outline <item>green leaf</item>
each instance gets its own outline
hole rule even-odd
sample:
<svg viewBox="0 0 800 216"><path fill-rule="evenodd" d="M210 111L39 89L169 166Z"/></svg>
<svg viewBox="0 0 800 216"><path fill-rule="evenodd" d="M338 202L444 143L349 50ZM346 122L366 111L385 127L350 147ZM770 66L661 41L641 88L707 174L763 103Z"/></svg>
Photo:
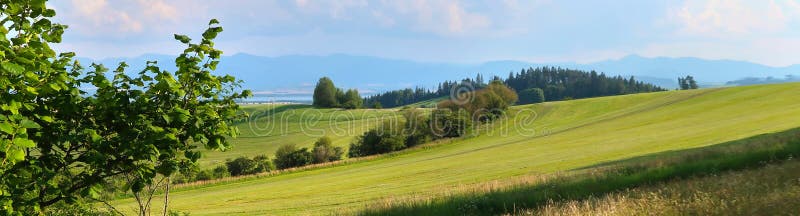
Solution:
<svg viewBox="0 0 800 216"><path fill-rule="evenodd" d="M61 87L57 84L59 83L50 83L49 82L48 87L55 91L57 91L61 90Z"/></svg>
<svg viewBox="0 0 800 216"><path fill-rule="evenodd" d="M14 145L25 148L31 148L36 146L36 145L33 141L28 139L22 138L17 137L12 141Z"/></svg>
<svg viewBox="0 0 800 216"><path fill-rule="evenodd" d="M51 9L46 9L42 15L46 17L52 17L56 15L56 14L55 10Z"/></svg>
<svg viewBox="0 0 800 216"><path fill-rule="evenodd" d="M216 19L212 19L209 21L209 25L218 24L219 24L219 21Z"/></svg>
<svg viewBox="0 0 800 216"><path fill-rule="evenodd" d="M8 62L2 62L4 63L0 63L0 67L10 73L16 75L23 73L25 69L24 68L24 67L14 63Z"/></svg>
<svg viewBox="0 0 800 216"><path fill-rule="evenodd" d="M5 122L0 122L0 131L5 132L7 134L14 134L14 129L12 125L8 122L4 121Z"/></svg>
<svg viewBox="0 0 800 216"><path fill-rule="evenodd" d="M23 119L20 123L21 126L25 128L33 128L37 129L42 127L41 126L35 122L27 119Z"/></svg>
<svg viewBox="0 0 800 216"><path fill-rule="evenodd" d="M10 162L15 163L17 162L22 161L25 159L25 153L23 150L17 149L9 149L8 153L7 151L7 156Z"/></svg>
<svg viewBox="0 0 800 216"><path fill-rule="evenodd" d="M179 41L185 44L188 44L191 40L188 36L184 35L174 34L174 38Z"/></svg>
<svg viewBox="0 0 800 216"><path fill-rule="evenodd" d="M45 122L51 123L55 120L50 116L39 116L39 120L40 119Z"/></svg>

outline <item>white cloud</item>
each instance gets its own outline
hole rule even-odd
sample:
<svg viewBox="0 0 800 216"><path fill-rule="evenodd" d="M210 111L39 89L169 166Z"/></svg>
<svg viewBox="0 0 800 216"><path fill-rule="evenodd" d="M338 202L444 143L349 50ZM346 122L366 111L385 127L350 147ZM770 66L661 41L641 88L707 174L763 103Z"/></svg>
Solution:
<svg viewBox="0 0 800 216"><path fill-rule="evenodd" d="M82 35L87 36L106 36L123 37L128 34L133 33L140 33L144 31L148 28L162 26L166 23L174 23L178 22L180 14L176 7L171 4L179 3L175 1L153 0L143 0L120 2L110 2L106 0L72 0L68 4L60 6L61 11L67 12L64 14L59 14L59 17L69 21L71 28L77 31Z"/></svg>
<svg viewBox="0 0 800 216"><path fill-rule="evenodd" d="M670 13L672 18L680 25L679 33L686 35L721 38L744 37L755 35L773 34L785 31L790 27L791 18L797 14L798 10L792 10L791 7L796 7L797 3L792 1L753 1L731 0L709 0L707 1L687 1L679 8L673 8Z"/></svg>
<svg viewBox="0 0 800 216"><path fill-rule="evenodd" d="M490 28L492 22L488 15L473 11L468 10L462 1L454 0L429 1L427 0L416 0L412 1L393 1L387 2L386 8L392 13L407 17L408 19L413 20L410 24L412 29L423 32L429 32L444 36L459 36L466 35L470 33L481 32Z"/></svg>

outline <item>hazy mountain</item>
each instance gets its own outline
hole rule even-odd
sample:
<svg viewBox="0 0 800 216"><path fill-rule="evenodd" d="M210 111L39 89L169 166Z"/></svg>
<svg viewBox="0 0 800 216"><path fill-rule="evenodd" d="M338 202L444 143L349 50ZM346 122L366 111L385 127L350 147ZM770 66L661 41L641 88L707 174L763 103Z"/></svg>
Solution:
<svg viewBox="0 0 800 216"><path fill-rule="evenodd" d="M675 88L677 84L676 80L678 76L692 75L702 84L720 84L749 77L781 77L800 74L800 65L785 67L773 67L741 61L721 60L707 60L695 58L647 58L633 55L617 60L610 60L587 64L567 63L534 63L518 61L494 61L477 64L463 64L428 62L421 62L339 54L326 56L306 56L298 55L275 57L265 57L246 54L238 54L224 57L217 71L231 74L245 81L244 86L266 96L278 96L303 98L310 94L317 79L323 76L330 76L338 87L357 88L364 94L407 87L421 86L430 88L443 80L455 80L482 74L488 79L495 75L505 79L511 71L517 72L524 68L543 66L565 67L586 70L594 70L611 75L635 76L639 79L668 88ZM128 69L132 72L141 70L146 60L157 60L164 69L174 70L174 56L160 55L145 55L133 58L118 58L99 60L113 70L118 62L123 60L132 66ZM87 65L93 60L81 59Z"/></svg>

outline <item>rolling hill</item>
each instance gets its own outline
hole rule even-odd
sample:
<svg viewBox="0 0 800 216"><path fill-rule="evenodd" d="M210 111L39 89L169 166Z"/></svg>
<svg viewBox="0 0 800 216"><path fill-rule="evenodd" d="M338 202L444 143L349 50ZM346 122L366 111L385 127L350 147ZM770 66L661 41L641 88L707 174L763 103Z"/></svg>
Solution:
<svg viewBox="0 0 800 216"><path fill-rule="evenodd" d="M385 202L397 199L426 199L451 195L463 188L490 182L507 182L522 177L567 172L580 168L662 152L702 147L741 139L757 135L800 127L800 83L663 92L574 100L512 107L508 118L486 127L480 136L451 140L445 143L382 157L329 167L298 172L205 185L179 188L170 192L171 208L190 212L194 215L222 214L229 215L277 214L312 214L351 213L376 202ZM113 202L124 210L133 209L133 199L123 199ZM344 136L338 143L347 142ZM323 113L336 111L322 109Z"/></svg>

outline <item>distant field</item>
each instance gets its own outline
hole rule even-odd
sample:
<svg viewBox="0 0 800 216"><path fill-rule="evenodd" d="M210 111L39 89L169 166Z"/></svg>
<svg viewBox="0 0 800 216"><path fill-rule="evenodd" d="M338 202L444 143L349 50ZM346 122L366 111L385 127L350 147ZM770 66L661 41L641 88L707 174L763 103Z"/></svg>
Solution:
<svg viewBox="0 0 800 216"><path fill-rule="evenodd" d="M482 135L407 154L321 169L174 191L170 195L172 209L188 211L195 215L221 214L230 215L351 213L374 202L389 199L424 198L445 196L461 187L495 181L504 181L520 176L554 173L653 153L706 146L766 133L800 127L800 83L664 92L564 101L513 107L509 119L497 122L487 128ZM236 141L237 147L229 153L207 153L205 163L221 160L232 155L274 151L279 143L290 142L310 146L315 138L308 136L258 136L243 129L243 137ZM131 198L114 202L127 210L134 208ZM352 136L336 136L335 145L345 145ZM358 112L393 115L391 110L364 110ZM321 116L333 116L339 111L319 110ZM362 118L356 117L347 122L370 124ZM261 109L256 106L245 109Z"/></svg>
<svg viewBox="0 0 800 216"><path fill-rule="evenodd" d="M390 109L375 110L371 109L348 110L334 109L314 109L309 105L243 105L242 109L251 114L250 119L236 124L242 134L233 141L233 148L225 152L213 151L204 151L200 162L201 166L206 167L223 162L228 158L234 158L240 156L246 156L250 157L260 154L264 154L273 157L275 150L283 144L294 144L300 147L312 147L314 142L321 136L327 136L331 137L335 146L347 147L354 137L373 127L382 119L389 119L398 117L396 110Z"/></svg>

